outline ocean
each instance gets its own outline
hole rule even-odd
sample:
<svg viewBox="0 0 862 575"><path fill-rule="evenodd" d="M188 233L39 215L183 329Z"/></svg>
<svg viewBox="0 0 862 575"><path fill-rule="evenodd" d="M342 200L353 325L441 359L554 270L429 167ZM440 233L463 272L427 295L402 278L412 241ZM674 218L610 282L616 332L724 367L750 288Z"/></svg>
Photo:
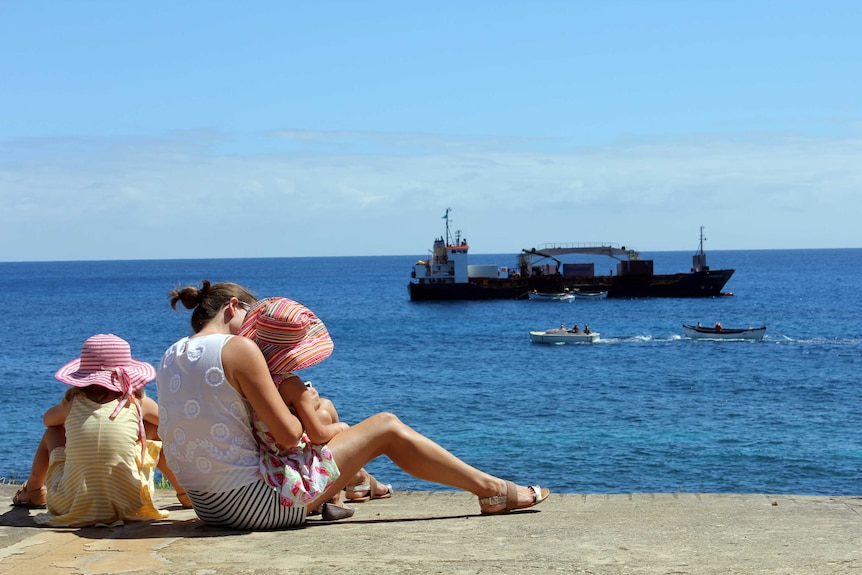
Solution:
<svg viewBox="0 0 862 575"><path fill-rule="evenodd" d="M725 288L735 296L703 299L634 299L557 303L526 301L409 302L407 285L412 264L424 256L0 263L0 290L7 326L0 336L0 427L6 440L0 444L0 478L23 481L42 432L41 414L60 399L66 387L52 377L57 368L78 356L83 340L96 333L115 333L131 342L133 357L156 364L167 346L190 331L190 311L173 312L166 297L172 288L208 280L241 282L261 297L279 295L302 301L327 324L336 346L332 357L302 374L335 403L343 420L353 423L380 411L390 411L477 468L523 483L538 483L564 493L686 492L857 495L862 491L862 326L852 315L862 309L862 249L709 251L709 266L737 270ZM726 327L769 326L763 341L692 341L683 336L682 323L721 323ZM593 345L546 345L530 343L528 331L560 326L587 323L602 336ZM408 490L449 490L409 477L383 457L367 466L380 481ZM690 252L642 253L655 261L656 274L689 270ZM514 265L515 255L471 255L471 264ZM157 399L154 383L146 391Z"/></svg>

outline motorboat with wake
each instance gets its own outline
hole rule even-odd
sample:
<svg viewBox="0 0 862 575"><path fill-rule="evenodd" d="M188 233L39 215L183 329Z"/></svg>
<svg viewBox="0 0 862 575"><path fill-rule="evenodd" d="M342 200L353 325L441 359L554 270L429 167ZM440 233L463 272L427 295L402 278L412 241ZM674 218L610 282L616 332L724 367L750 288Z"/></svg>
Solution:
<svg viewBox="0 0 862 575"><path fill-rule="evenodd" d="M550 329L542 331L530 331L530 337L532 342L537 343L547 343L551 344L562 343L592 343L601 337L597 332L574 330L562 327L555 329Z"/></svg>

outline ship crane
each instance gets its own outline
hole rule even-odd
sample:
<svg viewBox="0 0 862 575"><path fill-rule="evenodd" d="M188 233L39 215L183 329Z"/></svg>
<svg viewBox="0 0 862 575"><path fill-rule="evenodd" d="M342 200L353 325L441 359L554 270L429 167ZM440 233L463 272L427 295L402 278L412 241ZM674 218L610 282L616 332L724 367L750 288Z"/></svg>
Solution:
<svg viewBox="0 0 862 575"><path fill-rule="evenodd" d="M521 250L525 253L540 253L549 257L573 254L580 254L601 255L610 257L620 260L620 256L624 256L630 260L636 260L640 259L639 253L635 250L631 249L611 243L574 243L563 244L554 243L540 245L538 249L534 248L530 250Z"/></svg>
<svg viewBox="0 0 862 575"><path fill-rule="evenodd" d="M519 265L522 273L526 273L528 276L532 276L533 265L538 262L533 259L535 257L552 259L556 264L556 273L560 275L560 269L562 262L557 258L551 255L538 251L534 247L530 250L522 250L522 254L520 258ZM527 257L524 257L525 253Z"/></svg>
<svg viewBox="0 0 862 575"><path fill-rule="evenodd" d="M539 248L523 249L519 257L519 265L522 271L532 269L534 257L553 259L557 264L558 274L561 263L557 256L562 256L574 254L600 255L623 261L621 256L625 256L629 260L640 260L640 254L635 250L609 243L552 243L539 245Z"/></svg>

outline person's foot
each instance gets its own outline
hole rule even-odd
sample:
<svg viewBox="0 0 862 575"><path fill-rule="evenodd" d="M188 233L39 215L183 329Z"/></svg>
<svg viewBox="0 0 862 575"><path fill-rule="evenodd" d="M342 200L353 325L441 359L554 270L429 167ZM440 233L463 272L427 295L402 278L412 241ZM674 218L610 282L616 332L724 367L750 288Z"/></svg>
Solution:
<svg viewBox="0 0 862 575"><path fill-rule="evenodd" d="M363 469L359 471L354 479L354 483L345 487L345 501L357 503L368 501L372 499L382 499L392 497L392 486L388 484L381 484L369 473Z"/></svg>
<svg viewBox="0 0 862 575"><path fill-rule="evenodd" d="M33 508L39 509L46 507L47 489L44 485L36 489L28 489L27 484L25 482L13 497L13 505L18 507Z"/></svg>
<svg viewBox="0 0 862 575"><path fill-rule="evenodd" d="M337 492L328 502L324 503L313 509L308 509L307 514L309 516L321 515L326 510L328 505L331 508L345 508L351 510L350 515L354 514L352 508L351 508L344 505L341 497L341 492ZM330 513L337 513L334 511L330 510Z"/></svg>
<svg viewBox="0 0 862 575"><path fill-rule="evenodd" d="M182 491L176 493L177 498L183 508L189 509L193 508L192 502L186 492Z"/></svg>
<svg viewBox="0 0 862 575"><path fill-rule="evenodd" d="M321 519L325 521L335 521L351 517L355 514L355 509L351 507L335 505L331 503L323 503L321 511Z"/></svg>
<svg viewBox="0 0 862 575"><path fill-rule="evenodd" d="M537 505L546 499L549 495L550 491L537 485L533 486L519 486L510 481L505 481L506 488L504 494L481 498L479 500L481 513L486 515L506 513L513 510L524 509Z"/></svg>
<svg viewBox="0 0 862 575"><path fill-rule="evenodd" d="M342 506L343 504L341 494L342 496L342 492L338 491L340 492L335 493L329 501L329 503L338 506Z"/></svg>

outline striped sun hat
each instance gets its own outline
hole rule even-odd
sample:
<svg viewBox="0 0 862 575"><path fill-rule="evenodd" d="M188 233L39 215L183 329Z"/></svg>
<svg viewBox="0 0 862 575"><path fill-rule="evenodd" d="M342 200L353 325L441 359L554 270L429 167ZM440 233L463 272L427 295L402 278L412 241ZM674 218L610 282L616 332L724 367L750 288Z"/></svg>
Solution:
<svg viewBox="0 0 862 575"><path fill-rule="evenodd" d="M66 364L55 373L55 378L64 383L77 387L85 387L91 385L98 385L111 390L125 393L137 391L156 378L156 370L151 364L133 359L131 355L129 342L113 334L97 334L87 339L82 346L80 357Z"/></svg>
<svg viewBox="0 0 862 575"><path fill-rule="evenodd" d="M331 355L333 348L333 343L328 331L322 321L310 310L298 302L285 298L268 298L258 302L250 309L238 334L255 341L262 351L272 374L283 374L304 369L319 363Z"/></svg>

